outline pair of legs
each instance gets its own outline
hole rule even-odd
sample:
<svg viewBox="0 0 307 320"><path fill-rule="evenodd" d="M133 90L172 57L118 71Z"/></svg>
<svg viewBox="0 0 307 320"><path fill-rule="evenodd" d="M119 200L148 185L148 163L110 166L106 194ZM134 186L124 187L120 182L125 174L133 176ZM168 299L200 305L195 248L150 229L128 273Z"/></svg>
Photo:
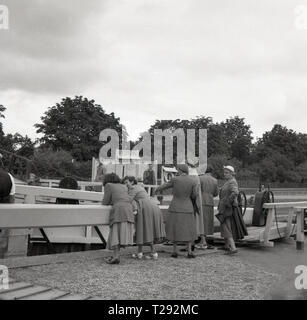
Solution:
<svg viewBox="0 0 307 320"><path fill-rule="evenodd" d="M112 248L113 250L113 256L107 259L107 263L110 264L118 264L120 261L120 245L117 245Z"/></svg>
<svg viewBox="0 0 307 320"><path fill-rule="evenodd" d="M157 259L158 257L158 255L154 244L152 243L147 244L149 245L151 250L150 255L145 258L152 259ZM143 257L143 244L139 244L141 245L138 245L138 251L137 255L135 254L132 255L133 259L134 258L142 259Z"/></svg>
<svg viewBox="0 0 307 320"><path fill-rule="evenodd" d="M225 248L229 249L231 251L236 251L237 249L235 245L235 243L233 237L228 237L223 239L225 239Z"/></svg>
<svg viewBox="0 0 307 320"><path fill-rule="evenodd" d="M174 241L173 244L173 252L172 256L177 257L178 255L178 246L176 241ZM188 242L187 245L188 256L189 255L194 255L192 249L192 242Z"/></svg>
<svg viewBox="0 0 307 320"><path fill-rule="evenodd" d="M151 250L151 254L157 253L156 252L156 251L155 247L153 243L149 243L151 244L147 244L149 245ZM138 245L138 254L143 253L143 245L141 244L142 245Z"/></svg>
<svg viewBox="0 0 307 320"><path fill-rule="evenodd" d="M199 245L203 246L212 247L212 246L208 244L206 235L201 235L200 238L201 236L201 240L199 244Z"/></svg>

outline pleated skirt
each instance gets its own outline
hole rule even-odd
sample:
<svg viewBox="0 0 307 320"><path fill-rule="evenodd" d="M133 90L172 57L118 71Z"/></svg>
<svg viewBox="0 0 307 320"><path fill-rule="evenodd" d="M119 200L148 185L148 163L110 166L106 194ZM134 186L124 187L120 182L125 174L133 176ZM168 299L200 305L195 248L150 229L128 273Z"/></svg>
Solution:
<svg viewBox="0 0 307 320"><path fill-rule="evenodd" d="M232 237L235 241L243 238L248 235L247 229L244 222L243 217L241 213L238 209L239 208L233 208L233 212L232 216L226 218L224 222L221 225L221 236L225 238L229 238Z"/></svg>
<svg viewBox="0 0 307 320"><path fill-rule="evenodd" d="M136 216L135 226L136 230L136 245L142 245L149 244L160 243L164 241L166 237L165 227L163 219L163 214L158 206L153 200L149 199L140 199L138 202L138 212Z"/></svg>
<svg viewBox="0 0 307 320"><path fill-rule="evenodd" d="M166 225L166 233L167 239L171 241L182 242L191 242L195 241L198 237L197 233L196 222L194 213L182 213L169 211L168 217Z"/></svg>
<svg viewBox="0 0 307 320"><path fill-rule="evenodd" d="M134 228L134 224L130 222L120 222L118 223L113 223L110 229L109 235L107 243L107 248L110 250L114 249L114 247L119 245L121 247L132 246L134 242L133 243Z"/></svg>
<svg viewBox="0 0 307 320"><path fill-rule="evenodd" d="M196 224L197 236L205 235L204 234L204 221L203 212L199 213L201 214L195 213L195 220Z"/></svg>

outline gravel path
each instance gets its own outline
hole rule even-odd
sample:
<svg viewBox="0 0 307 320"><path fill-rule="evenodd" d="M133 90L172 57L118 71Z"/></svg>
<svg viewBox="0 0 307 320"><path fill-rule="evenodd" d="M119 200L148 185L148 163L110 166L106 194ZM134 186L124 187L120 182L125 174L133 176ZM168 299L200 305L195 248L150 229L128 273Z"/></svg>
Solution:
<svg viewBox="0 0 307 320"><path fill-rule="evenodd" d="M103 258L88 261L68 262L56 264L31 267L10 270L10 277L40 285L50 286L75 293L81 293L99 296L105 299L142 299L201 299L262 299L272 284L279 280L279 275L267 272L257 267L241 262L239 256L225 256L221 253L204 256L200 256L195 259L187 259L183 256L176 259L170 258L168 254L161 253L158 261L136 261L129 257L122 257L120 265L107 265Z"/></svg>

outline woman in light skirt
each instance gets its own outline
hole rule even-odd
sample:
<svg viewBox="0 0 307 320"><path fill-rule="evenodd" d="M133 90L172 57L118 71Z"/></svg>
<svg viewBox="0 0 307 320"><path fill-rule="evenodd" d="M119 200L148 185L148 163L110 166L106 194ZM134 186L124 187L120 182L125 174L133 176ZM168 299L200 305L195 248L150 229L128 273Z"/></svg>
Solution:
<svg viewBox="0 0 307 320"><path fill-rule="evenodd" d="M124 182L128 188L128 194L136 201L137 205L137 212L135 224L136 228L136 243L138 246L138 253L133 255L133 258L142 259L143 257L143 245L149 245L151 249L151 254L145 257L148 259L152 259L156 260L158 258L158 254L155 247L154 243L161 243L166 237L164 224L163 220L163 216L161 211L155 200L150 197L145 190L141 185L137 184L136 178L132 176L128 176L124 178Z"/></svg>

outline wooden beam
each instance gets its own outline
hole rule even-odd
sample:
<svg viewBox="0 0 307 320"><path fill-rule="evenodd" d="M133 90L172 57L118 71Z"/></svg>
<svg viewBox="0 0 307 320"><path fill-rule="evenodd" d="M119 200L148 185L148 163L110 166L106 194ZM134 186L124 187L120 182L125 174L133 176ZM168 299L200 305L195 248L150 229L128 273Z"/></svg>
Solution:
<svg viewBox="0 0 307 320"><path fill-rule="evenodd" d="M80 206L74 205L65 205L19 204L0 204L0 221L1 229L12 228L25 228L58 227L83 226L98 225L109 225L109 215L111 206L95 205L84 205Z"/></svg>
<svg viewBox="0 0 307 320"><path fill-rule="evenodd" d="M271 203L265 203L263 206L263 208L269 209L274 208L292 208L298 206L306 206L307 208L307 201L302 201L300 202L289 202Z"/></svg>
<svg viewBox="0 0 307 320"><path fill-rule="evenodd" d="M25 195L26 197L26 202L28 203L33 200L37 196L45 196L55 198L59 198L76 199L90 201L102 202L104 194L100 192L84 191L67 189L51 188L31 186L16 185L16 194Z"/></svg>
<svg viewBox="0 0 307 320"><path fill-rule="evenodd" d="M305 238L304 231L304 210L307 209L307 205L306 207L297 207L295 208L297 215L297 224L296 243L296 249L299 250L304 250L304 242Z"/></svg>
<svg viewBox="0 0 307 320"><path fill-rule="evenodd" d="M291 235L293 228L292 219L293 221L294 212L294 208L292 207L293 208L289 208L289 212L287 222L287 228L285 236L285 239L289 239Z"/></svg>
<svg viewBox="0 0 307 320"><path fill-rule="evenodd" d="M275 209L274 207L269 209L267 218L264 232L263 237L265 246L266 245L271 246L270 239L270 235L271 227L274 217L275 213Z"/></svg>

